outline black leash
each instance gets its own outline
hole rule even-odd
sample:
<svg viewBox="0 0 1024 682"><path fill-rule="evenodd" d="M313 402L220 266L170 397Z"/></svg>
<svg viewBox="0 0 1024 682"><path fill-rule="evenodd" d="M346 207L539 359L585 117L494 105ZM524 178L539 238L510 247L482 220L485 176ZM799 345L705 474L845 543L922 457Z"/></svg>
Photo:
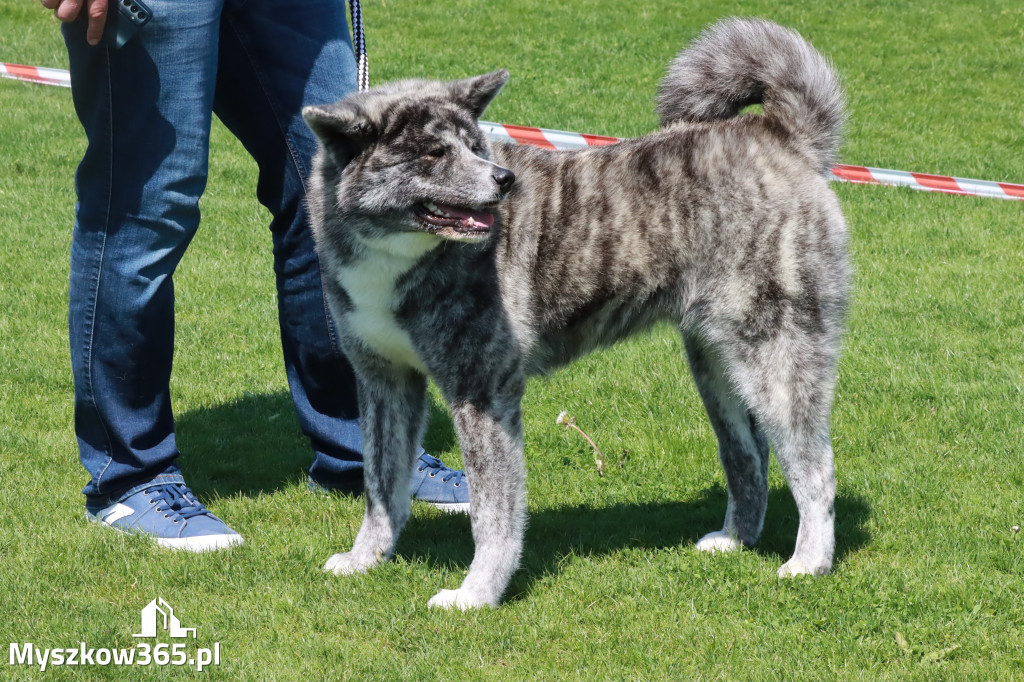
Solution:
<svg viewBox="0 0 1024 682"><path fill-rule="evenodd" d="M352 23L353 43L353 48L357 64L358 91L364 91L369 88L367 56L360 1L356 0L349 0Z"/></svg>

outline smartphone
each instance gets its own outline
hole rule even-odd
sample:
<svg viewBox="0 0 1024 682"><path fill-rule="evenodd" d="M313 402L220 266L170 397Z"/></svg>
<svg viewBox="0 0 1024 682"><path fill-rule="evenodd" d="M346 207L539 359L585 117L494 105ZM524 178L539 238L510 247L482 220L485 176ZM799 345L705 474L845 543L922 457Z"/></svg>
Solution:
<svg viewBox="0 0 1024 682"><path fill-rule="evenodd" d="M140 0L109 0L108 15L104 33L104 41L109 45L115 48L119 48L135 35L152 17L152 11Z"/></svg>

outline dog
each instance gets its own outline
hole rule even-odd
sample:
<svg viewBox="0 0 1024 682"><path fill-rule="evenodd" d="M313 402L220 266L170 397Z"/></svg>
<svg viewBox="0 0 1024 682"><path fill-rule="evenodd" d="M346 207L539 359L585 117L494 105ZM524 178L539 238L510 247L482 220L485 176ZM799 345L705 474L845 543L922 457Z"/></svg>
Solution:
<svg viewBox="0 0 1024 682"><path fill-rule="evenodd" d="M488 142L477 120L509 78L506 70L449 82L413 80L389 84L302 112L321 143L310 180L309 211L332 316L339 327L340 345L356 370L365 458L366 514L350 551L333 555L324 568L339 575L366 571L391 556L410 509L407 484L428 414L427 378L432 377L450 407L468 476L475 554L462 586L433 596L430 606L463 609L497 605L520 559L527 513L521 404L526 379L667 320L679 326L692 374L716 434L729 491L724 526L698 540L697 549L725 553L757 542L765 517L770 442L798 506L800 520L794 554L778 571L780 576L829 573L834 553L834 477L830 416L850 282L845 221L826 179L839 145L845 107L837 76L827 60L795 32L764 20L730 19L710 27L671 63L657 96L661 130L609 146L566 152ZM760 102L762 113L741 111Z"/></svg>

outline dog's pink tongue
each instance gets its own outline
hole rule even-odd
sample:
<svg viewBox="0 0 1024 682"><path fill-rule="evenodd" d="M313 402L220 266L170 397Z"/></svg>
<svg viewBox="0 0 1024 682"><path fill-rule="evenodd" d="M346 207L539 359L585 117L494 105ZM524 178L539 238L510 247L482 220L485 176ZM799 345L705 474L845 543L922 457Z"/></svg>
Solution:
<svg viewBox="0 0 1024 682"><path fill-rule="evenodd" d="M442 204L437 204L437 206L451 217L459 220L469 226L488 228L492 226L495 217L489 213L481 211L473 211Z"/></svg>

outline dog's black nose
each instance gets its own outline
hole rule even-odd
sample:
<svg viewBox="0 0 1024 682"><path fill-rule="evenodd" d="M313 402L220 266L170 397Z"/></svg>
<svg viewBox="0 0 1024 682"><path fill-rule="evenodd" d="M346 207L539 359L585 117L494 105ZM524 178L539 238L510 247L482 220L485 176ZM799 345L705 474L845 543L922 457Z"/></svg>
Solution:
<svg viewBox="0 0 1024 682"><path fill-rule="evenodd" d="M492 173L492 177L502 191L508 191L511 187L515 180L515 174L511 171L505 168L497 167Z"/></svg>

